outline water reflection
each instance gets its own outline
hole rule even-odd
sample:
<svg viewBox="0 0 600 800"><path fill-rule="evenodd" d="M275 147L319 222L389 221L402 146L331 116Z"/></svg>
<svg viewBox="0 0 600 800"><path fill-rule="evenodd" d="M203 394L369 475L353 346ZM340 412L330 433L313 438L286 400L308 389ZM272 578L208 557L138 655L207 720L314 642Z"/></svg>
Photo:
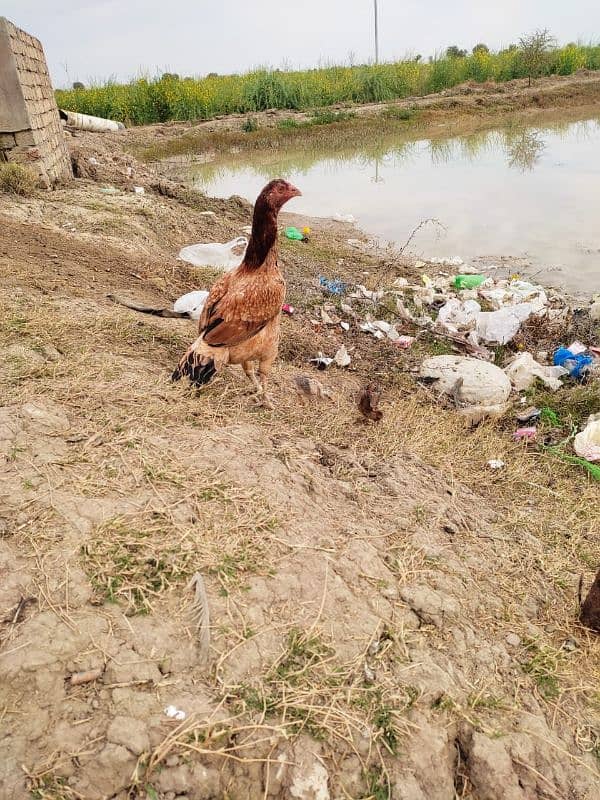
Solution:
<svg viewBox="0 0 600 800"><path fill-rule="evenodd" d="M304 196L293 209L310 215L330 216L338 212L355 215L363 229L401 246L421 220L436 218L447 228L441 239L426 227L411 241L411 253L427 256L460 255L464 258L485 258L496 264L504 256L525 260L546 270L539 278L572 291L600 291L600 227L596 224L600 192L600 119L575 121L571 118L533 127L516 122L497 129L446 138L411 140L399 134L383 134L366 137L359 129L356 138L329 139L297 149L274 148L264 153L221 154L212 162L185 166L193 184L204 191L222 196L240 194L252 200L266 180L281 174L302 186Z"/></svg>
<svg viewBox="0 0 600 800"><path fill-rule="evenodd" d="M434 166L460 160L468 163L479 159L487 153L503 152L508 167L523 172L532 171L539 162L546 148L548 136L568 137L576 141L589 140L600 132L600 119L593 119L574 122L558 121L544 128L533 128L520 124L513 124L501 130L486 130L455 137L412 141L398 139L397 135L377 136L366 142L361 133L355 142L346 140L339 145L328 140L326 146L312 145L296 150L274 150L268 154L221 155L215 160L196 165L191 161L186 168L199 186L207 189L229 172L250 163L257 174L267 179L276 173L286 177L292 174L306 175L316 164L326 164L327 169L333 171L340 170L351 161L371 174L373 183L383 183L382 167L397 167L426 149Z"/></svg>
<svg viewBox="0 0 600 800"><path fill-rule="evenodd" d="M512 141L507 138L506 145L509 167L518 169L522 172L532 171L537 163L539 162L542 154L546 147L545 141L540 131L527 129L523 129L512 137Z"/></svg>

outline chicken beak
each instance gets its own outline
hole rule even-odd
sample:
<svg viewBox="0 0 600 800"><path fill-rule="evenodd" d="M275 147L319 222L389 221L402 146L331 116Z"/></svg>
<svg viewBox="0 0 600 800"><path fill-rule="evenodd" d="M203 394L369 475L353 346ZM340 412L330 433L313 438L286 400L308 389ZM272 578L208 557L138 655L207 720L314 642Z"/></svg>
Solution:
<svg viewBox="0 0 600 800"><path fill-rule="evenodd" d="M290 185L290 198L302 196L302 192L296 187L292 185Z"/></svg>

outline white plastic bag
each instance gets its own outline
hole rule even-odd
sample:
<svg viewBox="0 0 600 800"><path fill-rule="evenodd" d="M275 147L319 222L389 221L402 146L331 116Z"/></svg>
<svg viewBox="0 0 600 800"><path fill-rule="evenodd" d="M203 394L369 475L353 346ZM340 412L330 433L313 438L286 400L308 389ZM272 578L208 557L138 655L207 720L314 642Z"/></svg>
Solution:
<svg viewBox="0 0 600 800"><path fill-rule="evenodd" d="M198 290L187 293L176 300L174 304L173 311L181 313L189 313L191 319L199 319L208 296L210 292L203 290Z"/></svg>
<svg viewBox="0 0 600 800"><path fill-rule="evenodd" d="M545 366L536 361L529 352L523 352L516 357L504 370L517 392L526 390L532 386L536 378L540 378L550 389L555 390L559 389L562 385L560 380L560 376L568 374L568 371L562 367L551 367Z"/></svg>
<svg viewBox="0 0 600 800"><path fill-rule="evenodd" d="M356 218L351 214L343 214L338 212L333 215L333 219L337 221L352 224L356 223Z"/></svg>
<svg viewBox="0 0 600 800"><path fill-rule="evenodd" d="M596 414L591 417L583 431L577 434L574 439L574 448L577 455L591 462L600 461L600 415Z"/></svg>
<svg viewBox="0 0 600 800"><path fill-rule="evenodd" d="M220 243L203 243L187 246L181 249L178 257L182 260L195 266L211 266L221 268L228 271L239 266L243 258L248 242L246 237L241 236L224 244ZM244 252L240 255L236 255L233 250L244 245Z"/></svg>
<svg viewBox="0 0 600 800"><path fill-rule="evenodd" d="M532 284L528 282L518 280L514 280L509 282L501 281L492 288L480 289L480 295L491 303L495 309L500 309L507 306L526 303L530 305L533 313L537 313L543 310L548 304L548 298L542 286Z"/></svg>
<svg viewBox="0 0 600 800"><path fill-rule="evenodd" d="M482 312L478 315L476 328L478 337L488 343L495 343L501 345L510 342L519 330L522 323L528 319L534 311L531 303L520 303L515 305L505 306L496 311L490 312Z"/></svg>
<svg viewBox="0 0 600 800"><path fill-rule="evenodd" d="M454 297L446 302L444 306L439 310L437 322L446 329L454 333L460 330L471 330L475 327L478 317L481 312L481 306L474 300L466 300L464 303Z"/></svg>

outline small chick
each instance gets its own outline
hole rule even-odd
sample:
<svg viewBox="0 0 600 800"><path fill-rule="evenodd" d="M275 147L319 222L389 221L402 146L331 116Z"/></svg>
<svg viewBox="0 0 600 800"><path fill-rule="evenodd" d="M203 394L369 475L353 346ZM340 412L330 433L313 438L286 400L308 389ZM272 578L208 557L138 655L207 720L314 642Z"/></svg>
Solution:
<svg viewBox="0 0 600 800"><path fill-rule="evenodd" d="M383 418L383 413L378 407L381 396L381 388L377 383L371 382L361 392L358 399L358 405L359 409L365 418L375 421L379 421Z"/></svg>
<svg viewBox="0 0 600 800"><path fill-rule="evenodd" d="M314 397L320 399L328 398L333 401L334 397L331 391L317 380L304 375L297 375L294 379L296 390L304 404L307 398Z"/></svg>

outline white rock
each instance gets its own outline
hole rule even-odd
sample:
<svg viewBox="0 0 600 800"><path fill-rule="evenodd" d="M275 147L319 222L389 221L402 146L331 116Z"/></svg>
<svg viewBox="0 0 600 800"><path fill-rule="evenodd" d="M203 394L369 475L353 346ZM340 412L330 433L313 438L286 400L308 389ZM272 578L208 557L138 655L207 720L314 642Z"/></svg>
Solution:
<svg viewBox="0 0 600 800"><path fill-rule="evenodd" d="M476 424L486 417L497 418L506 413L510 407L509 398L511 387L509 379L501 369L490 363L467 357L453 356L436 356L425 360L421 366L420 377L436 379L432 389L453 399L458 413L464 417L467 424Z"/></svg>

